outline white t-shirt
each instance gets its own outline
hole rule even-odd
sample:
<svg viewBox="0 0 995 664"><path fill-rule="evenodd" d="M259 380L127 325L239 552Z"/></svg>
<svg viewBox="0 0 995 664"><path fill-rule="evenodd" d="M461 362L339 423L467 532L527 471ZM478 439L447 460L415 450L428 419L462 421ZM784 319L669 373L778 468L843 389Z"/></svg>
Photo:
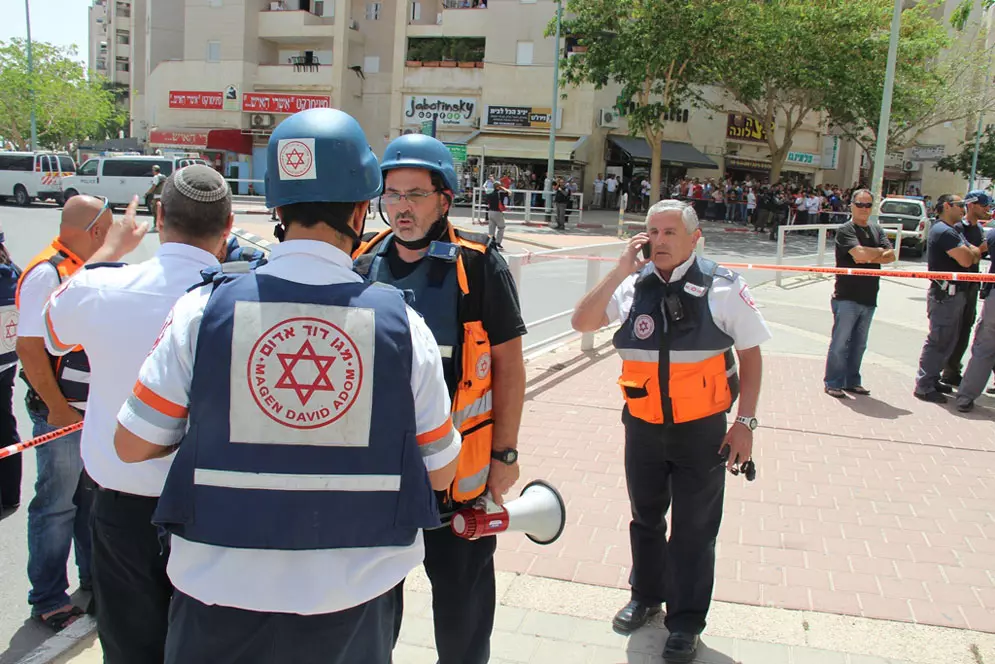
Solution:
<svg viewBox="0 0 995 664"><path fill-rule="evenodd" d="M127 465L118 457L113 444L118 412L132 392L141 367L171 308L190 287L202 281L201 271L219 262L207 251L185 244L167 243L160 247L154 257L142 263L115 268L107 267L79 271L51 296L45 309L47 349L55 355L65 354L78 344L85 348L91 369L87 412L82 435L81 452L87 472L101 487L143 496L159 496L173 456Z"/></svg>
<svg viewBox="0 0 995 664"><path fill-rule="evenodd" d="M202 602L257 611L313 615L340 611L372 600L396 585L425 558L421 532L411 546L292 551L225 548L186 540L174 535L167 571L176 588ZM202 316L209 297L209 289L198 289L182 297L175 305L167 325L140 372L135 396L142 392L145 406L155 405L157 412L150 416L129 406L134 400L127 400L118 417L120 425L153 444L171 445L180 441L184 434L195 355ZM422 318L409 307L408 314L412 344L412 371L410 382L416 409L416 428L423 460L428 470L440 469L456 458L461 447L459 434L451 427L449 394L443 376L440 352L432 334ZM361 282L348 255L327 243L305 240L283 241L271 251L270 262L256 272L304 284L321 285ZM267 423L254 403L242 403L237 419L242 423ZM388 416L390 408L378 403L380 409L371 416Z"/></svg>
<svg viewBox="0 0 995 664"><path fill-rule="evenodd" d="M756 196L753 192L747 193L747 209L756 209Z"/></svg>
<svg viewBox="0 0 995 664"><path fill-rule="evenodd" d="M821 198L818 196L812 196L805 199L806 208L810 214L816 214L820 212L821 204Z"/></svg>
<svg viewBox="0 0 995 664"><path fill-rule="evenodd" d="M715 278L707 294L710 311L716 326L733 339L736 350L744 350L758 346L770 339L772 334L750 295L746 281L738 274L734 283L722 278ZM632 305L635 292L635 282L640 274L636 273L626 278L613 294L606 309L609 322L624 321L628 316ZM696 259L693 253L690 258L675 269L669 281L673 282L681 279ZM657 271L657 276L663 279Z"/></svg>
<svg viewBox="0 0 995 664"><path fill-rule="evenodd" d="M617 188L617 181L615 178L611 178L606 181L606 187L608 192L615 192Z"/></svg>
<svg viewBox="0 0 995 664"><path fill-rule="evenodd" d="M44 338L46 333L43 311L49 297L55 289L59 287L60 277L56 268L47 262L42 262L31 269L23 278L20 289L19 300L19 318L17 332L19 338L29 337Z"/></svg>
<svg viewBox="0 0 995 664"><path fill-rule="evenodd" d="M601 193L605 185L605 181L597 178L594 182L594 189L595 193Z"/></svg>

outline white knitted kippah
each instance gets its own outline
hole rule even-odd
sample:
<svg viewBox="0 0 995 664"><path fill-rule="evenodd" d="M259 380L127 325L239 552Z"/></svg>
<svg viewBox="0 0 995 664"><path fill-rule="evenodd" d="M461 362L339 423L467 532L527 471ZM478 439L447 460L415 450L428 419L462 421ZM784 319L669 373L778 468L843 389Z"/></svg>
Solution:
<svg viewBox="0 0 995 664"><path fill-rule="evenodd" d="M201 203L213 203L221 200L230 195L230 189L228 183L216 170L208 166L200 164L193 164L180 169L173 173L170 179L177 191L185 197Z"/></svg>

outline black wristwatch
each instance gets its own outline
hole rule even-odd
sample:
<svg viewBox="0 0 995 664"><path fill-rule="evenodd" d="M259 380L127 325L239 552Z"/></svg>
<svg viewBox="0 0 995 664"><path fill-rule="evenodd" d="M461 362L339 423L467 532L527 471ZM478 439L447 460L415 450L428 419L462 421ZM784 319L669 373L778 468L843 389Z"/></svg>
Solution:
<svg viewBox="0 0 995 664"><path fill-rule="evenodd" d="M507 465L512 465L518 461L518 450L510 448L502 451L491 451L491 458L502 462Z"/></svg>

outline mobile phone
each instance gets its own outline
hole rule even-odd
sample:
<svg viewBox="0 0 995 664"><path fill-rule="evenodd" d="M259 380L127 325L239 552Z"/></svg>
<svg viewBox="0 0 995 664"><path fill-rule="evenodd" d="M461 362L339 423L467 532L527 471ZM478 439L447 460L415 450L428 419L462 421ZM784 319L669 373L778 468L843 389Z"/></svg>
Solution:
<svg viewBox="0 0 995 664"><path fill-rule="evenodd" d="M648 240L641 248L644 259L649 259L651 256L651 244Z"/></svg>

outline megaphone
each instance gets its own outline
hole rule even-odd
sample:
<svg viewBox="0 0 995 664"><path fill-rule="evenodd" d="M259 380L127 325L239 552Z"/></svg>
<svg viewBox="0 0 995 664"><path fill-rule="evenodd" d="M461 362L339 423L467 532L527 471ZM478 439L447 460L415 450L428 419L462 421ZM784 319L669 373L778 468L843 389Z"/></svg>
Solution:
<svg viewBox="0 0 995 664"><path fill-rule="evenodd" d="M557 490L547 482L535 479L524 488L519 498L499 506L488 495L479 500L475 506L457 511L453 516L450 524L453 533L462 538L472 540L506 531L522 531L532 541L541 545L547 545L556 541L562 533L565 525L565 503Z"/></svg>

